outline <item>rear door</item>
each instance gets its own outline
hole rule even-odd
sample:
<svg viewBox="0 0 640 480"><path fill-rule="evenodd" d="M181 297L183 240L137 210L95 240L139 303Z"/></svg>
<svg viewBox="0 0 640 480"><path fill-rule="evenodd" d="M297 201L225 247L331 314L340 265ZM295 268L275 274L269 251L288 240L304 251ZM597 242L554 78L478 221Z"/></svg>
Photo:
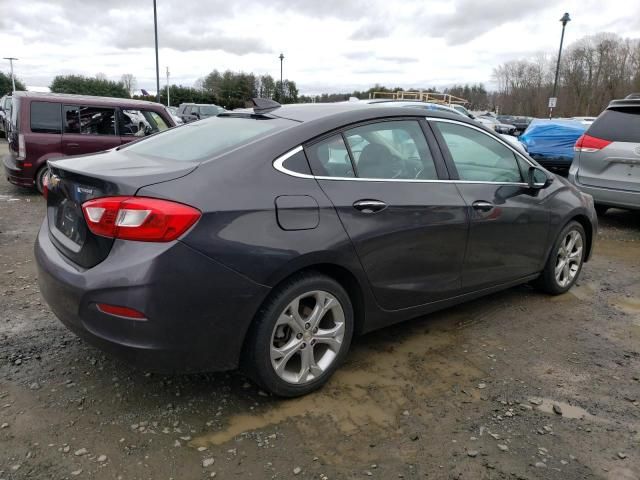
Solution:
<svg viewBox="0 0 640 480"><path fill-rule="evenodd" d="M585 138L589 137L585 148L578 148L579 163L578 180L584 185L635 192L640 192L640 106L636 107L607 109L595 120L586 133Z"/></svg>
<svg viewBox="0 0 640 480"><path fill-rule="evenodd" d="M457 295L461 286L461 271L467 236L467 216L465 204L454 184L447 181L445 169L433 138L430 145L423 132L425 125L415 119L394 119L365 124L325 138L306 147L306 151L319 184L331 200L354 246L367 275L378 303L385 309L394 310L430 303Z"/></svg>
<svg viewBox="0 0 640 480"><path fill-rule="evenodd" d="M112 107L77 105L63 105L63 123L62 150L65 155L75 155L92 153L113 148L120 145L120 138L117 134L116 109Z"/></svg>

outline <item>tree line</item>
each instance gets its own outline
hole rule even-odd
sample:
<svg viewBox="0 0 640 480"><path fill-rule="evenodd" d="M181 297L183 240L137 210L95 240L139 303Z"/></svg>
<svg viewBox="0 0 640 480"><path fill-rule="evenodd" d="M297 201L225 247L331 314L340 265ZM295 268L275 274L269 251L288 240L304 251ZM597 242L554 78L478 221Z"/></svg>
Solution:
<svg viewBox="0 0 640 480"><path fill-rule="evenodd" d="M596 35L584 37L570 45L562 54L559 72L557 95L558 103L553 116L594 116L599 114L612 99L623 98L631 92L640 92L640 39L624 39L615 34L601 33ZM508 61L493 69L493 78L497 85L497 90L490 95L492 104L505 113L535 116L545 116L548 112L548 98L552 96L557 56L541 53L533 58Z"/></svg>

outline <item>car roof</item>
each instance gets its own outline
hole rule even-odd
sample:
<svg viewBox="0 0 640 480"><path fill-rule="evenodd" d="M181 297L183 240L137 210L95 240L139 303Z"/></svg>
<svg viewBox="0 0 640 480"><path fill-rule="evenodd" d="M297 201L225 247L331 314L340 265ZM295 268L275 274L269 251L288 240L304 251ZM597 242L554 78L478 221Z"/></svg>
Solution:
<svg viewBox="0 0 640 480"><path fill-rule="evenodd" d="M607 107L607 109L620 108L627 108L640 107L640 98L624 98L626 99L612 100Z"/></svg>
<svg viewBox="0 0 640 480"><path fill-rule="evenodd" d="M428 113L421 109L397 106L381 107L376 107L358 102L345 102L341 103L289 104L284 105L265 115L279 118L283 118L301 122L307 122L324 119L339 118L343 117L347 119L352 118L356 121L390 116L423 117L428 116L432 117L465 121L466 119L458 114L439 110L429 110Z"/></svg>
<svg viewBox="0 0 640 480"><path fill-rule="evenodd" d="M14 97L26 97L34 100L38 100L61 103L66 100L79 103L88 103L101 105L126 106L140 107L145 106L162 106L162 104L144 100L97 96L59 93L49 93L20 91L16 91Z"/></svg>

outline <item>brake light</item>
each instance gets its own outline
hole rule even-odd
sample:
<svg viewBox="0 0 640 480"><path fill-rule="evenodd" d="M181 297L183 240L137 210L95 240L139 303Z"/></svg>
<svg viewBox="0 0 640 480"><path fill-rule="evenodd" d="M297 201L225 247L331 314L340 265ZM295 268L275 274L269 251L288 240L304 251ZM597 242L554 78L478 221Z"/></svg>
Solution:
<svg viewBox="0 0 640 480"><path fill-rule="evenodd" d="M43 187L42 194L45 200L49 199L48 198L49 188L49 175L47 172L43 177L42 181Z"/></svg>
<svg viewBox="0 0 640 480"><path fill-rule="evenodd" d="M101 303L96 304L99 311L112 315L133 319L142 320L146 318L145 314L134 309L127 307L113 305Z"/></svg>
<svg viewBox="0 0 640 480"><path fill-rule="evenodd" d="M23 134L19 134L18 137L18 151L17 160L22 160L26 159L26 152L25 139Z"/></svg>
<svg viewBox="0 0 640 480"><path fill-rule="evenodd" d="M578 152L595 152L601 150L613 142L595 137L585 134L583 134L577 141L575 145L574 150Z"/></svg>
<svg viewBox="0 0 640 480"><path fill-rule="evenodd" d="M129 240L155 242L167 242L175 240L189 229L201 216L201 212L195 208L175 202L153 198L119 196L121 197L106 197L90 200L81 205L88 226L92 233L105 237Z"/></svg>

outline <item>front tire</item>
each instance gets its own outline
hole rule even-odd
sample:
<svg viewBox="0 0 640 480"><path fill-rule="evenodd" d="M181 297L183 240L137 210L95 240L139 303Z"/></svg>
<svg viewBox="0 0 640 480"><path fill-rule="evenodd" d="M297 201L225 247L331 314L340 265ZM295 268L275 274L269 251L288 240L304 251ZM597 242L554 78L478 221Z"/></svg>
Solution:
<svg viewBox="0 0 640 480"><path fill-rule="evenodd" d="M44 189L44 179L46 175L48 175L49 170L47 166L48 165L45 165L39 169L36 174L34 180L35 186L38 191L38 192L42 194Z"/></svg>
<svg viewBox="0 0 640 480"><path fill-rule="evenodd" d="M575 221L571 221L563 228L555 242L543 271L540 276L534 283L536 287L545 292L554 295L558 295L567 292L574 284L578 278L582 268L586 252L586 237L584 229L581 224Z"/></svg>
<svg viewBox="0 0 640 480"><path fill-rule="evenodd" d="M260 386L276 395L284 397L294 397L308 394L325 384L344 359L348 351L354 330L353 309L348 295L342 286L330 277L314 272L309 272L295 276L279 287L259 312L249 337L245 354L245 366L248 373Z"/></svg>

